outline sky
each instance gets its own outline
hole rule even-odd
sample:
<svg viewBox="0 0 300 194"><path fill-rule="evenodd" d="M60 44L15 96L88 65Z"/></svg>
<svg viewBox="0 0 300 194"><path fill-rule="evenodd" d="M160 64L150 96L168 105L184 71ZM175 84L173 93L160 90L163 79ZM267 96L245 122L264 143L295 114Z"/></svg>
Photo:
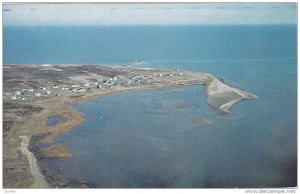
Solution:
<svg viewBox="0 0 300 194"><path fill-rule="evenodd" d="M6 25L192 25L223 24L231 24L229 25L242 24L248 25L255 24L293 24L297 23L297 7L296 3L155 3L148 3L106 4L58 4L16 3L14 4L3 4L3 24Z"/></svg>

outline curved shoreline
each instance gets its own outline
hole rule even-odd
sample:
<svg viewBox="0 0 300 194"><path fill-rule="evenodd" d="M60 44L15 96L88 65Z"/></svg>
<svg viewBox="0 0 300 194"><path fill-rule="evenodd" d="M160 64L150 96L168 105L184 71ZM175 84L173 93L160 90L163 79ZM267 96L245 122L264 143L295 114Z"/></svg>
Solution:
<svg viewBox="0 0 300 194"><path fill-rule="evenodd" d="M231 85L224 82L223 79L213 76L211 77L213 77L210 83L206 84L207 102L210 105L220 111L226 113L230 113L230 108L234 105L242 100L251 99L257 98L257 96L244 90L235 87Z"/></svg>
<svg viewBox="0 0 300 194"><path fill-rule="evenodd" d="M33 175L36 180L37 181L41 182L41 180L44 180L47 184L48 185L40 188L94 188L94 186L86 181L81 181L67 178L62 176L57 172L54 171L48 167L48 163L47 163L49 158L44 156L41 151L40 147L38 146L40 139L41 141L44 137L45 139L46 134L34 134L30 139L28 145L28 151L32 154L35 159L36 163L37 163L39 172L35 171ZM38 175L41 174L41 176Z"/></svg>
<svg viewBox="0 0 300 194"><path fill-rule="evenodd" d="M57 149L51 152L51 146L56 149L58 146L52 142L57 136L70 130L75 126L79 125L84 119L82 114L70 106L71 103L80 103L103 96L119 93L150 89L165 88L177 86L192 85L204 85L207 96L207 103L217 110L226 113L230 113L229 109L241 100L256 98L255 95L226 83L221 79L213 75L198 72L182 71L185 76L177 78L171 81L163 80L148 84L142 85L136 85L128 87L123 87L109 88L102 90L93 90L81 95L69 93L64 96L58 97L55 96L36 100L31 104L44 108L44 111L38 113L30 118L30 121L26 125L26 131L24 134L29 138L21 142L22 153L26 156L29 164L31 173L40 187L93 187L93 185L84 180L80 181L74 180L69 180L52 171L47 165L47 159L53 157L70 156L71 154L64 155L58 154ZM53 126L47 126L47 118L51 115L57 115L63 117L66 121ZM49 149L45 152L37 145L41 143L50 145ZM60 146L60 151L68 151L66 146Z"/></svg>
<svg viewBox="0 0 300 194"><path fill-rule="evenodd" d="M30 138L29 138L25 136L22 136L21 148L21 152L25 155L28 161L30 168L31 174L32 174L34 178L34 182L33 185L34 187L43 188L50 188L50 186L46 180L45 180L44 176L41 171L39 166L38 161L34 154L29 149L29 144L31 136Z"/></svg>
<svg viewBox="0 0 300 194"><path fill-rule="evenodd" d="M247 93L244 94L242 90L233 87L225 84L225 83L216 78L217 82L221 82L223 84L230 87L230 90L232 90L237 93L241 95L241 99L234 99L218 107L213 106L222 112L229 113L230 113L229 109L238 102L243 99L247 99ZM57 182L57 180L54 181L50 179L51 185L55 187L61 186L64 187L82 187L80 186L89 187L94 187L93 185L85 181L83 186L78 180L76 180L71 183L68 179L64 179L56 177L55 179L58 179L60 183L58 186ZM151 88L142 88L136 89L132 89L119 91L117 92L109 92L94 96L90 96L84 99L77 99L76 102L79 103L90 100L94 98L100 97L106 95L111 95L117 93L126 92L130 92L139 90L144 89L153 89ZM44 166L43 172L46 173L46 177L47 175L48 177L50 173L53 177L53 173L49 168L45 168L46 162L42 160L37 160L37 163L39 163L39 166ZM207 91L207 95L213 96L215 94L211 94L210 95L208 87L212 85L213 81L210 84L206 85ZM219 94L220 93L224 93L224 90L220 89L220 87L219 86L217 90ZM37 173L35 173L35 177L38 179L40 178L39 174L41 174L41 172ZM67 129L63 129L62 131L66 132L72 129L75 125L74 126ZM153 88L158 88L162 87L164 88L169 86L161 86L159 87L155 87ZM39 147L35 144L31 145L36 147ZM80 113L74 109L72 110L76 112L77 112ZM44 138L40 138L41 141ZM67 120L66 122L71 122ZM61 133L58 133L57 136ZM79 125L81 122L77 124ZM42 188L46 188L48 187L44 187ZM37 154L36 152L35 155Z"/></svg>

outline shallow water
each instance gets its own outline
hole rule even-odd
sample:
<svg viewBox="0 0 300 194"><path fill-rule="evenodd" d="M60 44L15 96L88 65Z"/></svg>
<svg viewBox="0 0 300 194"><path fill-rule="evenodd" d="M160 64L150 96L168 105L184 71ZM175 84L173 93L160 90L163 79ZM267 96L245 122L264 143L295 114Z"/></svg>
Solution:
<svg viewBox="0 0 300 194"><path fill-rule="evenodd" d="M47 119L47 125L49 126L53 126L57 125L57 124L65 121L66 120L62 117L55 115L50 115Z"/></svg>
<svg viewBox="0 0 300 194"><path fill-rule="evenodd" d="M56 169L63 168L60 172L65 176L90 181L98 187L259 187L290 186L295 184L296 150L296 117L289 115L288 119L282 115L272 116L261 113L257 113L254 107L259 106L259 100L244 101L235 106L233 114L223 115L219 114L205 103L205 93L202 86L186 86L184 92L173 92L169 90L150 90L106 96L83 104L73 105L76 109L84 113L85 122L74 128L68 133L57 138L56 142L65 143L73 153L73 158L64 161L56 160L49 164ZM199 125L193 120L200 117L212 121L211 125ZM178 103L190 104L183 109L177 107Z"/></svg>
<svg viewBox="0 0 300 194"><path fill-rule="evenodd" d="M93 63L120 64L141 59L140 67L176 68L211 73L222 78L228 83L256 94L259 98L249 101L242 101L233 107L231 114L221 115L206 104L205 94L202 86L185 86L186 91L174 92L167 89L147 90L102 97L86 103L72 105L84 114L85 122L59 137L54 141L66 144L73 154L72 158L64 160L54 159L49 161L49 165L64 176L88 181L99 187L273 187L296 186L297 178L297 35L296 25L276 26L149 26L63 27L4 27L4 63ZM203 125L194 122L196 118L209 119L213 124Z"/></svg>

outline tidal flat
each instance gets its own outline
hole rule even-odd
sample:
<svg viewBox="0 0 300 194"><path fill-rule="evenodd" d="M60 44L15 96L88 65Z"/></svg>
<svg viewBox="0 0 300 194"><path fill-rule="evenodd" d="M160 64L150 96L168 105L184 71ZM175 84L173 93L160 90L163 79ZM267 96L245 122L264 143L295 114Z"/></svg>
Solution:
<svg viewBox="0 0 300 194"><path fill-rule="evenodd" d="M205 73L175 69L137 68L120 66L118 67L111 67L100 65L17 65L4 65L3 69L4 73L4 121L5 125L4 132L4 185L8 187L43 187L47 184L41 184L40 178L37 174L33 174L28 165L33 158L18 154L18 157L22 160L15 160L13 154L18 153L22 143L24 148L24 137L31 138L28 144L29 148L35 155L39 163L39 167L50 187L88 187L93 186L85 181L70 180L63 178L59 178L47 167L46 162L48 158L67 158L72 157L72 154L64 144L55 144L53 140L61 134L66 132L83 122L84 118L82 114L74 109L70 104L75 103L82 103L103 96L119 93L160 88L171 88L175 86L194 85L200 85L206 88L207 102L216 111L222 113L230 113L230 107L240 101L243 100L256 98L257 96L244 90L225 83L221 78ZM63 118L63 122L59 122L52 126L46 123L50 115L54 115ZM176 104L177 108L182 109L188 107L186 104ZM9 170L12 166L19 169L14 171ZM49 145L47 146L38 147L39 144ZM200 123L204 123L203 118ZM205 124L209 123L205 119ZM14 150L9 153L8 150Z"/></svg>

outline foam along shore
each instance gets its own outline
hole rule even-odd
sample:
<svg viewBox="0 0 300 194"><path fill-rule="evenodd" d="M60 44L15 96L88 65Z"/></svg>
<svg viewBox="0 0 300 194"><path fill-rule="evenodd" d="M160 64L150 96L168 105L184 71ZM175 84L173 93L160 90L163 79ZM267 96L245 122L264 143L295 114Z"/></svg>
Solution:
<svg viewBox="0 0 300 194"><path fill-rule="evenodd" d="M212 76L212 78L210 82L206 84L207 102L210 105L216 108L220 111L226 113L230 113L230 108L235 104L242 100L248 99L252 99L257 98L257 96L253 94L237 88L225 83L223 80L217 77Z"/></svg>

